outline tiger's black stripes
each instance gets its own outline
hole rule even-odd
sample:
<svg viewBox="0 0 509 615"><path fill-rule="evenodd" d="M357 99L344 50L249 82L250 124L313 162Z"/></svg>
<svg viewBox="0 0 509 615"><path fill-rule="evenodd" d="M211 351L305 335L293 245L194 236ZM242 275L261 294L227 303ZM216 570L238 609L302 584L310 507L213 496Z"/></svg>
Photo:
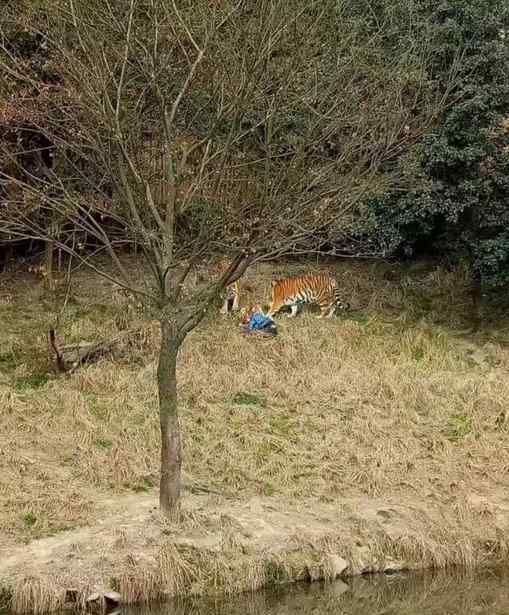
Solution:
<svg viewBox="0 0 509 615"><path fill-rule="evenodd" d="M342 300L337 280L329 274L310 274L296 277L277 280L272 281L271 305L267 314L272 317L284 306L289 306L291 310L290 318L296 316L301 306L305 304L318 304L320 308L319 318L326 317L331 318L337 309L346 310L351 306Z"/></svg>

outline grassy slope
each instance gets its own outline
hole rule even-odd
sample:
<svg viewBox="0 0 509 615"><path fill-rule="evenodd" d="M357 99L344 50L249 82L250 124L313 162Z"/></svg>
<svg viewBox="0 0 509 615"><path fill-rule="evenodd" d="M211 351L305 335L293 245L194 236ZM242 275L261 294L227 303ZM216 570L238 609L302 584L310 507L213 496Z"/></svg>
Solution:
<svg viewBox="0 0 509 615"><path fill-rule="evenodd" d="M505 414L508 395L509 323L500 321L475 337L466 335L464 317L467 303L461 276L449 274L429 265L411 269L399 266L341 263L334 266L354 310L349 316L326 322L317 321L309 311L293 321L280 317L280 335L274 340L246 339L239 334L235 320L214 314L189 338L182 352L179 372L183 423L186 483L194 487L204 485L242 501L256 495L296 499L314 497L324 502L361 495L429 498L444 502L453 495L507 488L509 460ZM147 491L157 484L158 427L154 369L157 329L149 323L117 356L76 372L72 377L53 377L48 370L45 330L55 315L55 305L46 298L37 279L27 274L5 275L0 280L0 420L0 524L5 545L25 541L95 521L98 514L95 502L102 497L129 491ZM116 334L120 322L118 302L112 298L111 286L83 272L76 276L73 291L59 331L68 340L95 339ZM314 265L264 265L248 274L258 300L265 299L271 276L313 269Z"/></svg>

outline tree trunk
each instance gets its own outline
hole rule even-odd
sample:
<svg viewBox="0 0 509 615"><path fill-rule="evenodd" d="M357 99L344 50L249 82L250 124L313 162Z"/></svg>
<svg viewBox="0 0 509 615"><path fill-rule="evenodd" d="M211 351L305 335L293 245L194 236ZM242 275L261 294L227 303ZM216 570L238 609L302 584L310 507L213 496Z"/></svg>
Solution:
<svg viewBox="0 0 509 615"><path fill-rule="evenodd" d="M474 270L471 274L471 285L470 292L472 303L472 320L474 331L478 331L482 322L482 314L481 310L482 302L482 279L480 273Z"/></svg>
<svg viewBox="0 0 509 615"><path fill-rule="evenodd" d="M471 304L472 312L471 310L472 322L474 331L477 331L480 327L482 320L481 304L482 298L482 278L479 270L476 266L476 249L480 234L480 217L479 206L474 205L469 208L467 215L467 248L469 256L470 280L470 288Z"/></svg>
<svg viewBox="0 0 509 615"><path fill-rule="evenodd" d="M7 244L4 248L4 258L2 266L2 271L7 271L11 260L12 260L13 256L13 248L11 244Z"/></svg>
<svg viewBox="0 0 509 615"><path fill-rule="evenodd" d="M161 324L161 342L157 375L158 383L161 436L161 468L160 491L160 509L163 514L174 519L178 519L180 510L181 474L181 441L177 399L177 382L176 375L177 357L180 341L177 333L169 321L163 320Z"/></svg>
<svg viewBox="0 0 509 615"><path fill-rule="evenodd" d="M45 246L45 261L46 285L49 291L54 291L54 278L53 271L54 253L54 249L55 245L53 240L47 240Z"/></svg>

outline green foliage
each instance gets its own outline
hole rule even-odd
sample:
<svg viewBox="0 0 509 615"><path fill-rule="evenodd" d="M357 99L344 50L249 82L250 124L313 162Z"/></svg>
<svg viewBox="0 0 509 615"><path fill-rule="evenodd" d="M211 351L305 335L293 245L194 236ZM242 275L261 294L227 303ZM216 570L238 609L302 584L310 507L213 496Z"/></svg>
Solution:
<svg viewBox="0 0 509 615"><path fill-rule="evenodd" d="M436 251L453 259L466 258L475 277L481 279L485 288L499 287L509 282L509 179L508 132L504 129L503 120L509 116L509 38L504 34L509 28L509 5L502 0L488 0L482 3L475 0L448 0L441 3L422 3L418 13L428 15L433 32L434 48L428 64L428 72L445 93L450 86L449 78L451 67L455 66L457 84L453 88L454 102L432 130L413 149L411 155L399 159L397 164L406 170L407 183L398 190L369 202L369 214L375 221L379 244L385 253L413 253L423 249Z"/></svg>
<svg viewBox="0 0 509 615"><path fill-rule="evenodd" d="M131 487L134 492L139 493L145 493L150 492L150 490L154 488L154 481L149 477L142 477L142 479Z"/></svg>
<svg viewBox="0 0 509 615"><path fill-rule="evenodd" d="M28 512L23 515L23 519L24 523L27 528L32 528L37 522L37 517L32 512Z"/></svg>
<svg viewBox="0 0 509 615"><path fill-rule="evenodd" d="M16 367L17 363L17 359L16 355L13 351L4 352L0 353L0 368L4 373L13 371Z"/></svg>
<svg viewBox="0 0 509 615"><path fill-rule="evenodd" d="M235 394L232 400L234 404L244 406L256 406L265 407L266 403L265 397L259 394L241 391Z"/></svg>
<svg viewBox="0 0 509 615"><path fill-rule="evenodd" d="M267 482L263 484L263 495L269 497L274 495L275 491L274 485L268 482Z"/></svg>
<svg viewBox="0 0 509 615"><path fill-rule="evenodd" d="M271 586L283 584L288 582L290 577L287 569L276 561L268 560L264 564L265 576L265 584L270 587Z"/></svg>
<svg viewBox="0 0 509 615"><path fill-rule="evenodd" d="M461 440L471 433L472 429L472 421L471 417L464 415L454 415L449 418L448 425L446 431L447 438L452 442L456 442Z"/></svg>
<svg viewBox="0 0 509 615"><path fill-rule="evenodd" d="M113 442L111 440L104 438L100 438L95 441L96 446L99 448L105 449L109 449L113 446Z"/></svg>
<svg viewBox="0 0 509 615"><path fill-rule="evenodd" d="M0 612L5 612L5 613L9 612L12 601L12 589L2 586L0 588Z"/></svg>
<svg viewBox="0 0 509 615"><path fill-rule="evenodd" d="M26 376L21 376L17 378L15 382L15 389L21 392L28 391L32 389L36 389L43 386L48 382L49 378L49 373L34 373Z"/></svg>

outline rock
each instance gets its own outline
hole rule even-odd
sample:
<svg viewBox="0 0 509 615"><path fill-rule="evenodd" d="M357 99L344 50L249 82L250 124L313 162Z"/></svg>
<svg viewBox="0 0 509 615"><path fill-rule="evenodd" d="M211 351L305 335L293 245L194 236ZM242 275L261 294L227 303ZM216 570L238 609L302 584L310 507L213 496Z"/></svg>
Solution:
<svg viewBox="0 0 509 615"><path fill-rule="evenodd" d="M329 555L329 562L331 570L332 575L336 578L340 577L349 567L349 562L337 555Z"/></svg>
<svg viewBox="0 0 509 615"><path fill-rule="evenodd" d="M385 560L383 568L383 572L388 575L396 574L403 571L407 569L405 563L399 560Z"/></svg>
<svg viewBox="0 0 509 615"><path fill-rule="evenodd" d="M118 607L121 602L121 595L115 591L109 591L105 592L95 592L89 595L86 600L86 604L88 609L95 612L103 611L105 607L109 611Z"/></svg>
<svg viewBox="0 0 509 615"><path fill-rule="evenodd" d="M121 596L118 592L114 591L111 591L104 593L104 599L107 606L108 607L114 607L121 603Z"/></svg>
<svg viewBox="0 0 509 615"><path fill-rule="evenodd" d="M391 518L391 514L388 510L384 510L382 509L377 511L377 516L381 517L383 521L387 521Z"/></svg>

